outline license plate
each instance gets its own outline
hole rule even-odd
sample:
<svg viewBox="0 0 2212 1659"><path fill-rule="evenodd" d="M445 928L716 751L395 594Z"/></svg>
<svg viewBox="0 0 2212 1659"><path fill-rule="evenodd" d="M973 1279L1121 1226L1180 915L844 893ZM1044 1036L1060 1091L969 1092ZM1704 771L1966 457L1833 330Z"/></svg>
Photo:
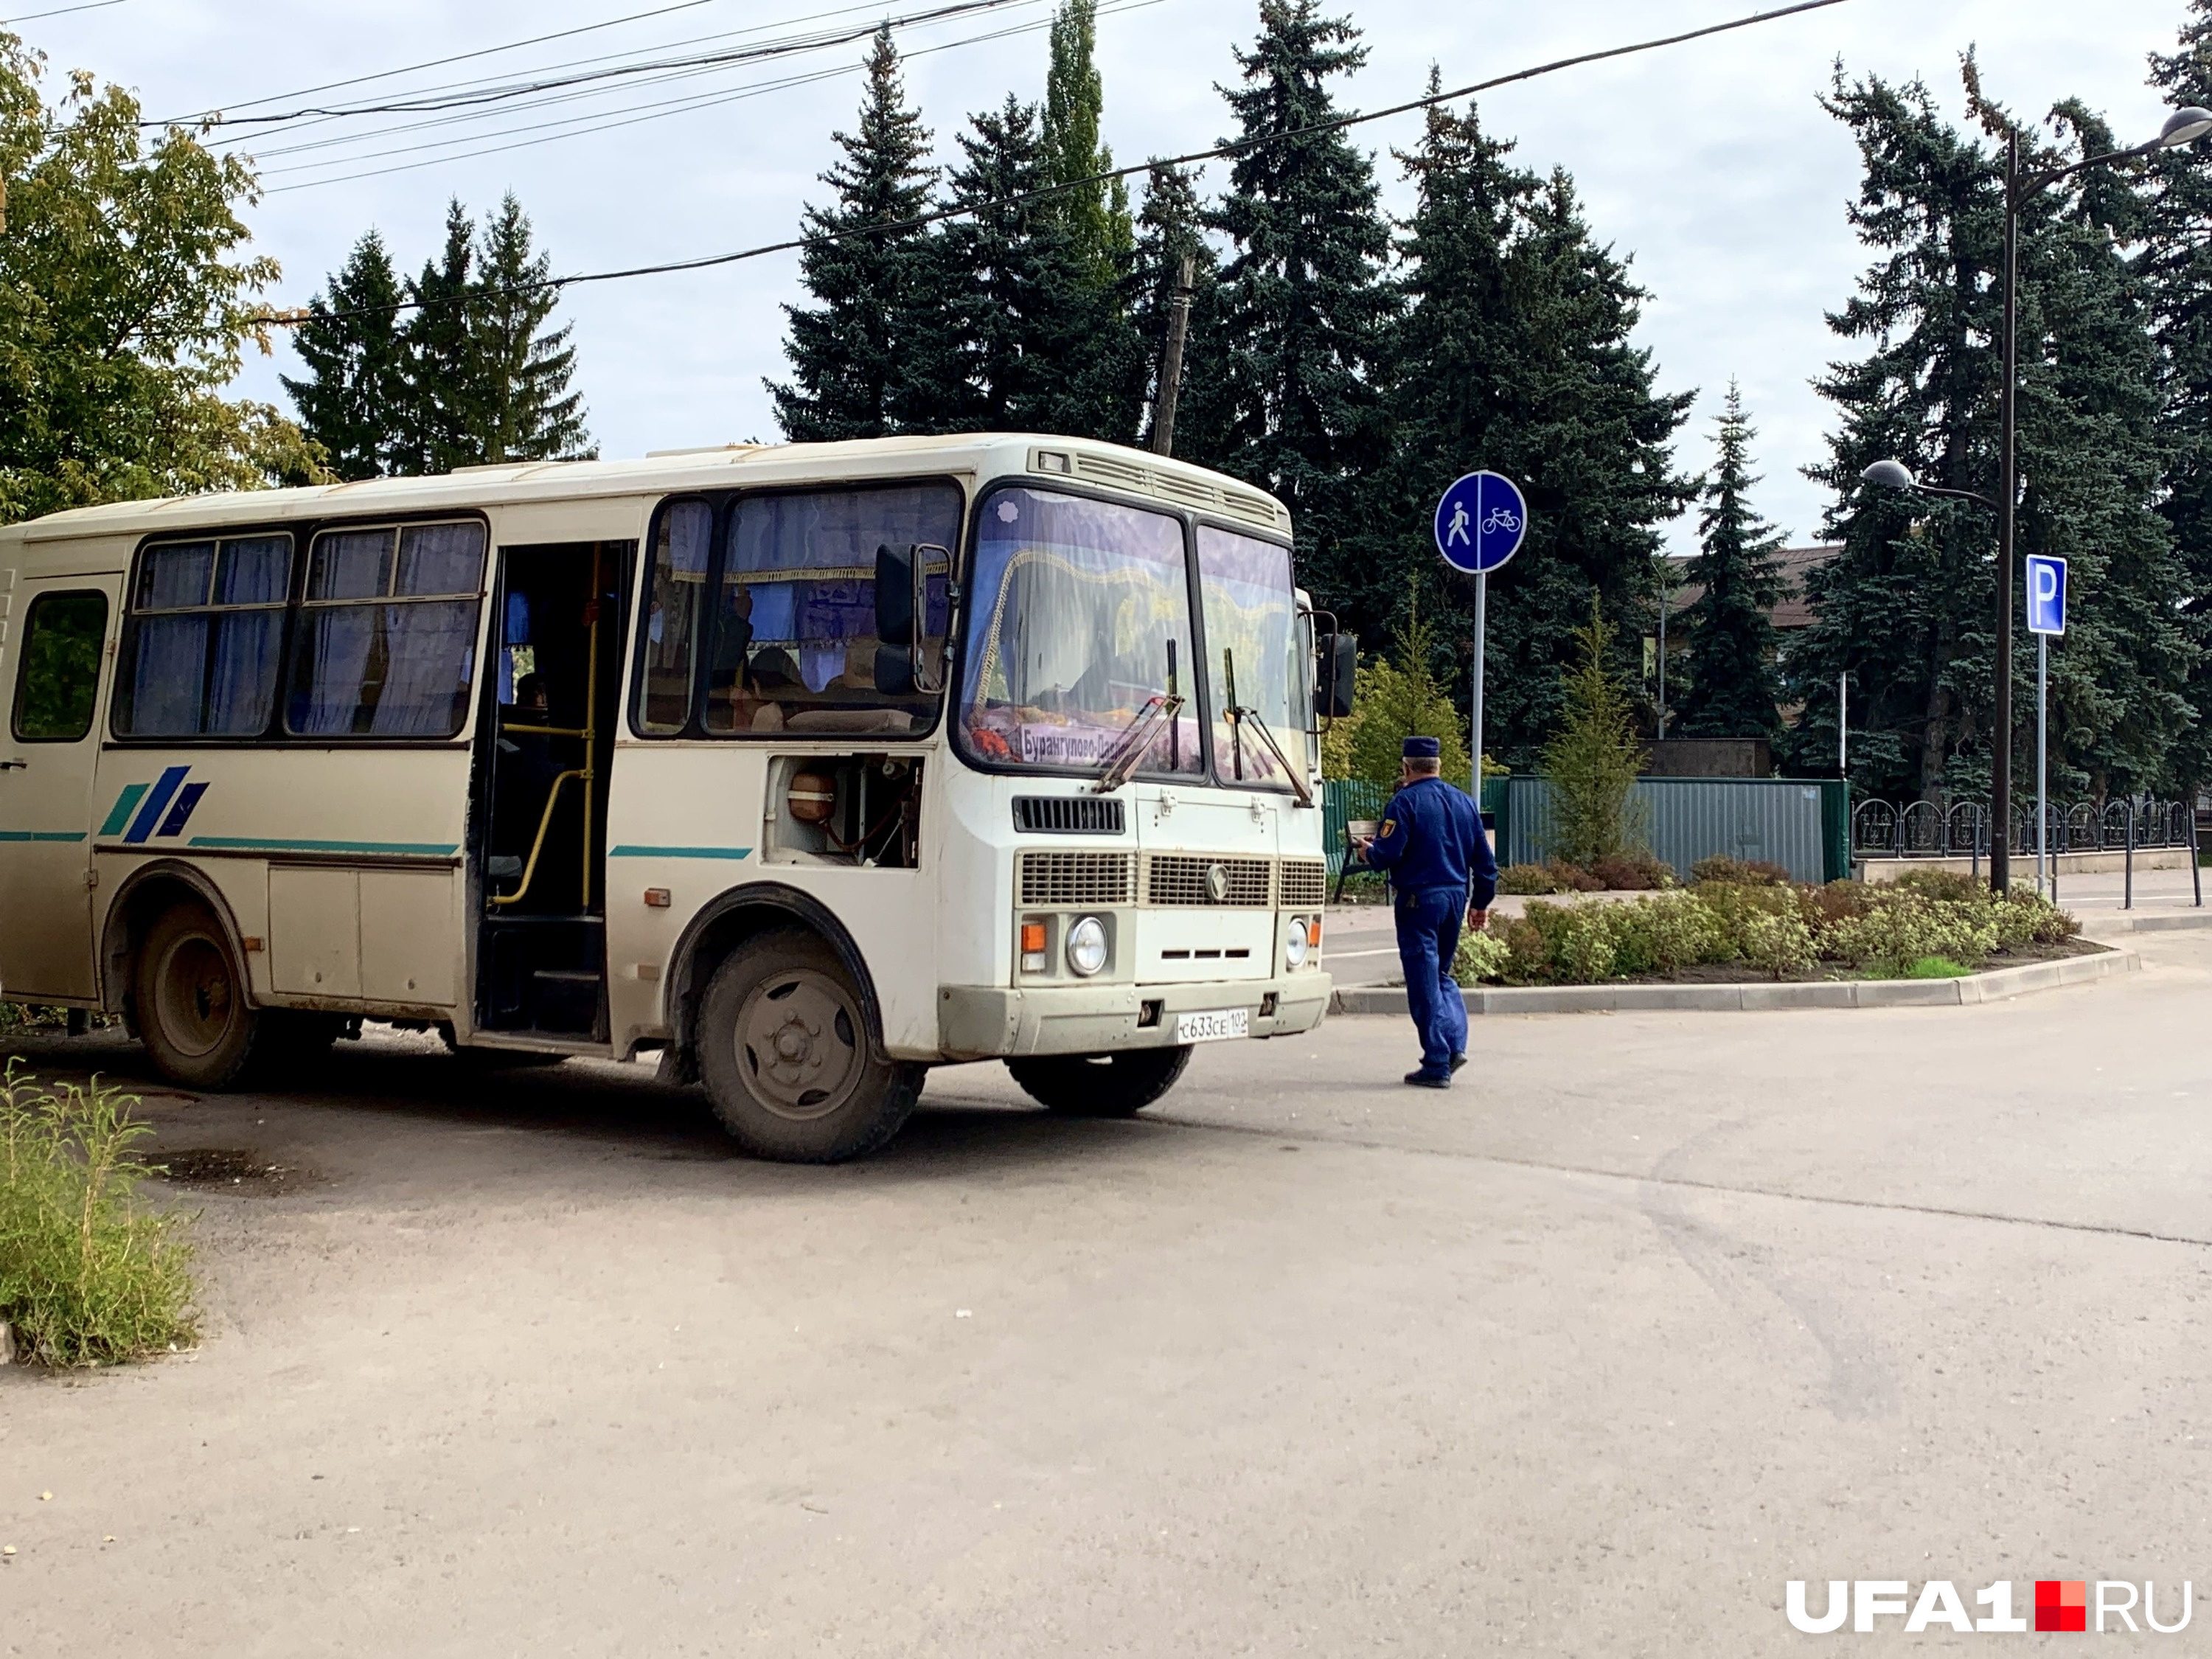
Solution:
<svg viewBox="0 0 2212 1659"><path fill-rule="evenodd" d="M1176 1040L1181 1044L1249 1036L1249 1011L1240 1009L1184 1012L1177 1015Z"/></svg>

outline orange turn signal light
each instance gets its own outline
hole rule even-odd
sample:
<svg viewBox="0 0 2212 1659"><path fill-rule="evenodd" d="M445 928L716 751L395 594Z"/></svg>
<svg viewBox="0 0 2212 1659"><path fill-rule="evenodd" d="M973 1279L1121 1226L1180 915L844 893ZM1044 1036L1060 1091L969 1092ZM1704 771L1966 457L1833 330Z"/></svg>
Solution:
<svg viewBox="0 0 2212 1659"><path fill-rule="evenodd" d="M1310 921L1308 926L1310 947L1318 949L1322 943L1322 922L1316 919Z"/></svg>
<svg viewBox="0 0 2212 1659"><path fill-rule="evenodd" d="M1046 926L1041 922L1026 922L1022 925L1020 932L1020 948L1024 954L1042 954L1046 949Z"/></svg>

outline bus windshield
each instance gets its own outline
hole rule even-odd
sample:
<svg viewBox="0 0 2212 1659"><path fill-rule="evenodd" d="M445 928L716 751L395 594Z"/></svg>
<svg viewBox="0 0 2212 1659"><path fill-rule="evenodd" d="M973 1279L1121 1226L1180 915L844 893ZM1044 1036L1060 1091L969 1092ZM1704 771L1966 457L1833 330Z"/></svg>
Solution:
<svg viewBox="0 0 2212 1659"><path fill-rule="evenodd" d="M979 516L972 588L962 662L961 728L969 752L986 763L1091 771L1128 762L1140 775L1196 775L1202 768L1190 599L1182 523L1168 514L1014 486L989 495Z"/></svg>
<svg viewBox="0 0 2212 1659"><path fill-rule="evenodd" d="M1280 544L1203 525L1197 531L1198 561L1207 651L1206 677L1210 694L1217 777L1224 782L1281 788L1293 787L1282 763L1309 771L1306 653L1297 622L1290 549Z"/></svg>

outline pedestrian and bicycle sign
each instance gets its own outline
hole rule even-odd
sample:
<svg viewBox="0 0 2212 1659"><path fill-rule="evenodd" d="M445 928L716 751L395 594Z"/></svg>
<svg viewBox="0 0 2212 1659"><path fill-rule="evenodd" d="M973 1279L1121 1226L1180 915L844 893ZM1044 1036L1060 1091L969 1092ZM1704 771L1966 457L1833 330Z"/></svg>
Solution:
<svg viewBox="0 0 2212 1659"><path fill-rule="evenodd" d="M1445 491L1436 509L1435 541L1444 560L1456 569L1469 574L1484 574L1501 568L1519 550L1528 529L1528 509L1520 489L1510 480L1494 472L1481 471L1462 476Z"/></svg>
<svg viewBox="0 0 2212 1659"><path fill-rule="evenodd" d="M2066 594L2067 562L2064 558L2030 555L2025 560L2027 625L2029 632L2041 635L2063 635L2066 630Z"/></svg>

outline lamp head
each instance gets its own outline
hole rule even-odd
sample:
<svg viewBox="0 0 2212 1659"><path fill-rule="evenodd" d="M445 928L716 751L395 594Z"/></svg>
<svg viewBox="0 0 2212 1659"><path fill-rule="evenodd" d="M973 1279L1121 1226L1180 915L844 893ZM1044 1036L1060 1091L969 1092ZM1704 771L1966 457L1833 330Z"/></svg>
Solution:
<svg viewBox="0 0 2212 1659"><path fill-rule="evenodd" d="M2157 143L2160 148L2172 148L2186 144L2212 131L2212 110L2191 106L2177 109L2171 113L2164 124Z"/></svg>
<svg viewBox="0 0 2212 1659"><path fill-rule="evenodd" d="M1916 481L1909 470L1895 459L1884 459L1865 468L1861 475L1863 483L1877 489L1910 491L1916 488Z"/></svg>

